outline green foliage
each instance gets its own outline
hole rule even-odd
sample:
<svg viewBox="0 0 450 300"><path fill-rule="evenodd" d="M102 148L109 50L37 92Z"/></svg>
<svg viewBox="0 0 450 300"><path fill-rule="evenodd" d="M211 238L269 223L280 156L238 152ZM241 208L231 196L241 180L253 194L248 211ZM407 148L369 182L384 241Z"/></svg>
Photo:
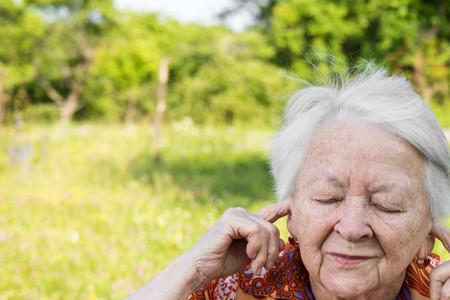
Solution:
<svg viewBox="0 0 450 300"><path fill-rule="evenodd" d="M12 1L7 1L0 6L0 34L2 38L2 47L0 47L0 89L12 90L17 86L31 80L36 75L36 69L32 64L33 51L37 42L44 35L44 24L41 18L23 9L22 7L14 5Z"/></svg>
<svg viewBox="0 0 450 300"><path fill-rule="evenodd" d="M171 86L171 95L169 99L169 107L176 107L176 110L168 112L170 118L177 119L189 116L197 123L250 124L265 126L277 124L282 108L286 103L286 97L298 87L292 80L288 79L286 73L268 63L261 60L261 56L270 55L270 50L264 50L264 41L251 33L244 33L236 37L230 34L224 35L209 36L208 49L202 54L203 49L185 49L187 58L192 50L200 61L193 67L180 66L175 76L182 78ZM255 45L261 50L259 52L252 49ZM190 73L190 76L182 76L183 73Z"/></svg>
<svg viewBox="0 0 450 300"><path fill-rule="evenodd" d="M56 122L59 118L59 113L58 109L54 105L48 104L38 104L32 105L26 107L23 111L22 116L17 116L28 122L33 123L48 123L48 124Z"/></svg>
<svg viewBox="0 0 450 300"><path fill-rule="evenodd" d="M83 98L90 99L83 110L87 117L94 114L117 120L121 119L131 104L138 107L140 114L148 113L146 103L154 102L154 86L161 56L161 51L157 39L148 36L148 32L134 20L132 15L120 26L132 28L125 34L121 29L111 33L107 40L96 49L95 59L90 68L88 75L90 79L86 84L83 94Z"/></svg>
<svg viewBox="0 0 450 300"><path fill-rule="evenodd" d="M168 58L170 71L165 120L171 122L188 118L197 123L221 124L276 125L286 97L299 86L286 78L286 74L313 82L371 61L385 66L395 73L405 75L428 103L435 109L442 123L447 124L450 78L450 9L445 0L424 1L406 0L335 1L331 0L234 0L238 8L248 9L257 15L256 26L237 33L220 26L182 25L175 21L152 14L117 11L111 1L54 0L22 1L5 0L0 3L0 33L4 43L0 50L0 122L8 112L10 120L37 105L54 105L59 111L61 119L135 121L152 119L155 112L159 65L163 57ZM227 13L232 13L240 9L232 9Z"/></svg>
<svg viewBox="0 0 450 300"><path fill-rule="evenodd" d="M431 108L433 112L437 118L443 128L450 128L450 101L440 104L436 103L432 103Z"/></svg>
<svg viewBox="0 0 450 300"><path fill-rule="evenodd" d="M362 1L300 0L279 1L274 4L269 1L268 5L271 9L271 18L268 24L266 18L261 19L275 46L276 52L274 60L277 64L291 67L304 78L309 80L314 77L313 68L321 74L328 75L336 71L336 61L338 61L338 71L371 59L379 63L386 64L394 71L405 74L428 102L435 101L450 101L449 91L450 81L449 67L450 63L450 22L450 8L444 1L384 0ZM330 53L335 59L329 59Z"/></svg>
<svg viewBox="0 0 450 300"><path fill-rule="evenodd" d="M294 1L285 1L274 6L273 11L273 21L271 25L271 35L277 49L277 54L276 61L281 64L291 65L298 72L302 74L310 67L305 64L312 63L322 72L326 72L326 61L319 60L309 62L304 60L308 52L327 53L332 53L336 58L345 60L347 56L344 48L346 40L360 36L362 32L360 24L359 15L350 16L349 10L352 4L345 4L333 1L292 0Z"/></svg>

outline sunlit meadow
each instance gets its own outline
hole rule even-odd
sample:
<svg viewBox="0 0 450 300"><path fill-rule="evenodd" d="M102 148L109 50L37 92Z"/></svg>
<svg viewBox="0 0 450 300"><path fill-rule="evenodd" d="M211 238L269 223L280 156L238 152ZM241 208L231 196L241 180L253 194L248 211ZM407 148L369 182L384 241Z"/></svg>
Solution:
<svg viewBox="0 0 450 300"><path fill-rule="evenodd" d="M0 299L121 299L146 282L176 256L189 248L222 213L227 207L242 206L253 211L275 200L267 160L267 152L273 132L268 130L196 127L187 120L165 129L163 160L155 163L152 132L149 126L140 125L126 126L112 125L40 126L1 129L0 138ZM285 238L284 220L279 225ZM447 259L441 246L436 250Z"/></svg>

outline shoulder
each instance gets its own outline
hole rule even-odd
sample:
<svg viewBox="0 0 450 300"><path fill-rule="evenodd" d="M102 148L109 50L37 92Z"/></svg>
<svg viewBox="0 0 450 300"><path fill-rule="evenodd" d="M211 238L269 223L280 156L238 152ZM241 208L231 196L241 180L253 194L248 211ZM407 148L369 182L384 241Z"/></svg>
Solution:
<svg viewBox="0 0 450 300"><path fill-rule="evenodd" d="M211 282L207 286L191 295L191 300L204 299L225 299L229 300L252 299L261 299L261 297L266 297L270 299L312 299L309 284L309 277L305 267L301 261L300 253L297 247L290 243L286 243L285 248L280 254L275 263L274 267L269 270L263 269L262 274L258 275L252 273L249 265L245 266L240 272Z"/></svg>

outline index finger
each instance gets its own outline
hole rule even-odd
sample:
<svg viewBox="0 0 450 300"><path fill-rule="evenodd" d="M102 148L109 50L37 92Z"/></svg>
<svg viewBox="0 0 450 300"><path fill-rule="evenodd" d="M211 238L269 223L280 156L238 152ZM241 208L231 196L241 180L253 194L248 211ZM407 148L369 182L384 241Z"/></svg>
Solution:
<svg viewBox="0 0 450 300"><path fill-rule="evenodd" d="M438 224L437 224L433 226L433 230L432 231L436 238L440 240L446 249L450 252L450 229Z"/></svg>
<svg viewBox="0 0 450 300"><path fill-rule="evenodd" d="M286 200L281 202L267 206L262 209L254 214L256 216L264 220L272 223L281 218L289 214L290 210L290 201Z"/></svg>

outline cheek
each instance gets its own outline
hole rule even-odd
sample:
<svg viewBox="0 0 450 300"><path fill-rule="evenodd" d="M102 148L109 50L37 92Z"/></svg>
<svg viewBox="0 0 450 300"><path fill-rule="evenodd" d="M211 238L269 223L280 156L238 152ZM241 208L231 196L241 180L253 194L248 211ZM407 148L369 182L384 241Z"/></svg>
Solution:
<svg viewBox="0 0 450 300"><path fill-rule="evenodd" d="M332 231L333 229L332 212L327 213L322 209L315 206L309 201L305 200L299 204L290 207L292 213L291 220L290 233L297 239L300 247L300 252L302 261L308 271L310 276L316 280L319 280L320 267L323 262L323 257L321 249L323 244Z"/></svg>
<svg viewBox="0 0 450 300"><path fill-rule="evenodd" d="M398 216L381 216L375 215L376 220L374 230L378 240L388 259L399 263L405 261L409 263L424 242L427 234L427 223L425 219L418 219L416 214L408 214L410 215Z"/></svg>
<svg viewBox="0 0 450 300"><path fill-rule="evenodd" d="M319 248L333 228L333 220L335 213L333 210L323 208L316 205L310 200L303 199L292 206L292 219L290 228L291 234L297 238L301 247L303 248L308 247Z"/></svg>

